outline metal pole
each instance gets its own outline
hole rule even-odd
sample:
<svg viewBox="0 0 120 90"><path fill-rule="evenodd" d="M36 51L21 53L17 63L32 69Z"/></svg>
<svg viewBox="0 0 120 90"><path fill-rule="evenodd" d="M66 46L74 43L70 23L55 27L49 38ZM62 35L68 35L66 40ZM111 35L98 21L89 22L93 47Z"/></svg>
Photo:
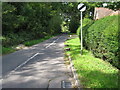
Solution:
<svg viewBox="0 0 120 90"><path fill-rule="evenodd" d="M82 55L83 43L82 31L82 10L81 12L81 55Z"/></svg>

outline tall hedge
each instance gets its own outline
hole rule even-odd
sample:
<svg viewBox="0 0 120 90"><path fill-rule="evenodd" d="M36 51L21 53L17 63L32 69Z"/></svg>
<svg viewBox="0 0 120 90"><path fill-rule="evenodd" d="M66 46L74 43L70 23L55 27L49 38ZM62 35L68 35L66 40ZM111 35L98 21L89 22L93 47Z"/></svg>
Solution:
<svg viewBox="0 0 120 90"><path fill-rule="evenodd" d="M88 34L87 30L94 22L94 20L88 18L84 18L83 21L82 27L83 35L83 45L87 50L88 46L85 40L86 40L87 32ZM79 28L77 30L77 34L79 37L80 39L81 37L81 26L79 26Z"/></svg>
<svg viewBox="0 0 120 90"><path fill-rule="evenodd" d="M115 16L109 16L96 21L87 29L86 30L85 32L88 32L84 34L84 38L85 46L88 47L89 51L90 49L96 57L102 58L102 59L107 61L110 62L110 63L118 68L120 68L119 64L118 66L119 60L119 54L118 54L120 51L118 49L118 39L119 41L118 36L119 36L118 33L119 35L118 31L118 27L120 27L120 25L118 25L118 15L113 15Z"/></svg>

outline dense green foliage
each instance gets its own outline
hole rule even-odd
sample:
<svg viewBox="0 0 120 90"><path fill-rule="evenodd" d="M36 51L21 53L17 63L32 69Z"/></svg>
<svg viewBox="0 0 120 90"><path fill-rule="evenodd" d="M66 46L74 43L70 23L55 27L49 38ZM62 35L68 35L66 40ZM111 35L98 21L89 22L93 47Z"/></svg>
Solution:
<svg viewBox="0 0 120 90"><path fill-rule="evenodd" d="M82 28L83 32L83 36L84 38L84 34L88 32L85 31L94 23L94 20L88 18L84 18L83 21ZM77 30L77 35L80 36L81 34L80 29L81 31L81 26L79 26L79 28Z"/></svg>
<svg viewBox="0 0 120 90"><path fill-rule="evenodd" d="M88 32L87 33L87 29L94 23L94 20L88 18L84 18L83 21L82 29L83 35L83 45L87 50L88 48L87 44L85 40L85 39ZM79 37L80 39L81 37L81 26L79 26L79 28L77 30L77 34Z"/></svg>
<svg viewBox="0 0 120 90"><path fill-rule="evenodd" d="M83 31L85 32L83 36L84 36L84 46L88 49L92 51L95 56L104 59L102 60L107 60L109 62L113 65L117 67L118 68L120 68L119 64L118 66L119 60L118 55L119 57L118 51L119 53L118 48L118 17L117 15L115 16L110 16L106 17L94 22L94 24L93 24L88 28ZM85 26L84 28L86 28Z"/></svg>
<svg viewBox="0 0 120 90"><path fill-rule="evenodd" d="M69 25L69 29L71 33L76 33L76 31L79 26L79 21L78 23L74 17L72 20L71 18L71 21Z"/></svg>
<svg viewBox="0 0 120 90"><path fill-rule="evenodd" d="M57 33L60 33L61 31L60 24L61 26L62 21L58 11L59 7L59 3L53 4L55 3L15 3L9 2L11 3L3 3L3 9L2 13L3 19L2 18L3 24L2 22L3 28L3 38L4 36L3 42L3 46L7 47L10 46L20 44L20 43L24 43L26 41L42 38L49 35L53 35ZM57 7L55 6L58 5Z"/></svg>
<svg viewBox="0 0 120 90"><path fill-rule="evenodd" d="M83 55L81 57L80 52L80 47L79 38L73 38L75 39L68 40L64 43L67 45L70 45L64 48L70 48L70 51L66 51L66 54L69 54L71 56L72 60L73 63L78 75L78 77L80 81L81 86L83 86L83 88L115 88L117 89L119 85L118 80L118 74L119 70L111 65L111 64L106 61L104 61L98 58L95 58L90 51L84 49L83 51Z"/></svg>

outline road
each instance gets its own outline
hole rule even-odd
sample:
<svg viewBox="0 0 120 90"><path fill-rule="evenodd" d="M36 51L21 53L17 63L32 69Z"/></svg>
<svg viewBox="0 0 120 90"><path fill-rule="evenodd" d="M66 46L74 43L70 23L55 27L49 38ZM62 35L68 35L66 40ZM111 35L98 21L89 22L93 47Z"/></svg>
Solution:
<svg viewBox="0 0 120 90"><path fill-rule="evenodd" d="M64 46L64 42L67 38L67 35L60 35L55 37L38 44L35 45L26 49L23 49L10 54L6 55L2 57L2 76L3 74L2 87L5 88L61 88L61 81L64 80L68 80L71 78L70 75L70 69L68 69L64 63L65 63L64 58L64 49L63 51Z"/></svg>

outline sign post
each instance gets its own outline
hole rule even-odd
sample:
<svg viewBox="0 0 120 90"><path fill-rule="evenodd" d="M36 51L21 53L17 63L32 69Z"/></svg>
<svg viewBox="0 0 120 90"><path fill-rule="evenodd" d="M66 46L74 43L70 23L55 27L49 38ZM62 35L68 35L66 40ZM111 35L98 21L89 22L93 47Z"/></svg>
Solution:
<svg viewBox="0 0 120 90"><path fill-rule="evenodd" d="M78 6L78 9L81 13L81 54L82 56L83 48L83 38L82 35L83 37L82 32L82 12L86 10L86 6L82 3L81 2Z"/></svg>

